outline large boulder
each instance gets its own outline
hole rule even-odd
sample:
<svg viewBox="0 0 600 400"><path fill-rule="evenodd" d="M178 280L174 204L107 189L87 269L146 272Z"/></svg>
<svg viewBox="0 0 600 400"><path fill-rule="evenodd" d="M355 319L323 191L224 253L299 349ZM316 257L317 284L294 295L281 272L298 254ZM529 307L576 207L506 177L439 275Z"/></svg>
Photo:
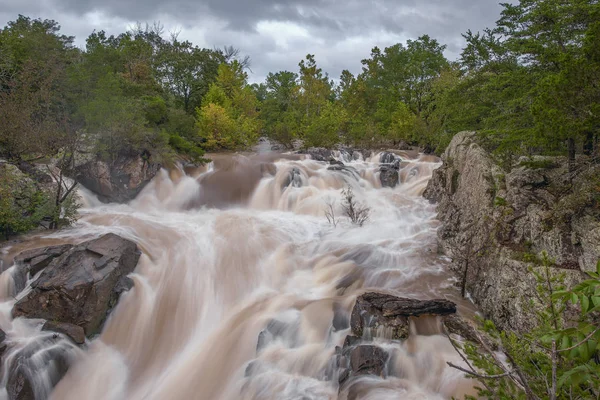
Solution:
<svg viewBox="0 0 600 400"><path fill-rule="evenodd" d="M52 260L58 257L70 249L73 245L67 244L62 245L52 246L27 250L17 255L14 259L16 266L13 276L15 287L15 293L21 292L25 287L27 280L35 275L50 264Z"/></svg>
<svg viewBox="0 0 600 400"><path fill-rule="evenodd" d="M452 302L444 299L428 300L420 300L398 297L383 293L370 292L359 296L352 311L350 323L353 334L359 337L370 338L377 336L395 340L406 339L409 335L409 317L425 315L447 315L456 313L456 305Z"/></svg>
<svg viewBox="0 0 600 400"><path fill-rule="evenodd" d="M111 233L75 246L53 259L40 275L31 285L31 291L15 304L12 313L14 317L40 318L56 322L71 324L83 328L86 336L94 335L99 332L108 314L115 305L118 299L120 289L125 284L126 276L133 271L137 264L140 254L135 243Z"/></svg>
<svg viewBox="0 0 600 400"><path fill-rule="evenodd" d="M136 197L143 188L157 173L160 169L161 165L147 160L140 155L132 157L121 156L114 162L110 164L106 162L97 160L90 161L75 168L75 179L85 187L95 193L102 202L115 202L120 203L127 202Z"/></svg>

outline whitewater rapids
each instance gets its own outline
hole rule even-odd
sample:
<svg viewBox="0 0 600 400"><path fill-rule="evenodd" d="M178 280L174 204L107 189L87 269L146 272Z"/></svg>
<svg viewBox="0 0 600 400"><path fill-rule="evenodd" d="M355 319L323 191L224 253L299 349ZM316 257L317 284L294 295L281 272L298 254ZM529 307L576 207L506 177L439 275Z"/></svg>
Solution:
<svg viewBox="0 0 600 400"><path fill-rule="evenodd" d="M334 319L348 320L356 296L371 289L416 299L445 298L457 302L462 313L471 312L471 305L461 300L446 269L448 261L437 254L435 208L421 197L433 170L441 164L436 157L403 153L397 188L382 188L379 179L379 154L367 159L337 153L337 158L350 167L332 171L330 164L292 155L220 155L206 169L162 171L130 205L102 204L84 190L82 217L74 228L35 238L7 250L11 256L24 249L68 242L78 242L111 232L136 242L143 253L132 277L135 286L121 297L99 337L89 341L84 351L63 340L56 344L69 353L72 364L67 374L52 391L44 373L35 382L36 395L55 400L209 400L258 399L306 400L347 399L348 393L338 393L337 377L326 379L335 346L341 346L350 328L335 328ZM448 399L473 393L473 381L445 365L448 360L460 365L461 359L433 321L412 324L416 334L403 343L381 342L381 346L394 355L385 380L373 377L362 378L354 399ZM38 346L43 321L10 318L13 302L24 295L14 293L10 268L0 276L0 326L18 349L32 347L40 360L48 349ZM353 226L342 214L340 191L350 185L358 201L371 209L370 220L362 227ZM259 333L274 319L288 327L283 335L268 341L257 351ZM324 214L330 203L337 217L337 225L330 224ZM6 386L6 367L1 385Z"/></svg>

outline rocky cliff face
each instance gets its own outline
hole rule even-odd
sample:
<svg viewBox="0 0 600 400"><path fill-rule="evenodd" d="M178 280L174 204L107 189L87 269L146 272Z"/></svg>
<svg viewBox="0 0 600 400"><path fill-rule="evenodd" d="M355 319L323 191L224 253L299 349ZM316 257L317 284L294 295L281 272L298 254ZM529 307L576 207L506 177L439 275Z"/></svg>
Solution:
<svg viewBox="0 0 600 400"><path fill-rule="evenodd" d="M101 201L122 203L132 200L155 175L161 168L160 164L149 162L145 160L140 156L134 157L121 157L111 164L97 160L93 160L80 165L75 168L75 179L84 186L96 194Z"/></svg>
<svg viewBox="0 0 600 400"><path fill-rule="evenodd" d="M527 330L535 323L535 310L531 301L535 295L536 280L530 269L542 269L539 254L545 250L553 264L555 271L564 273L567 285L582 279L583 271L593 271L600 256L600 166L582 165L576 173L569 174L565 159L555 158L522 159L517 167L505 172L478 143L475 133L463 132L456 135L442 157L444 164L434 174L423 196L438 204L438 218L443 222L438 232L440 250L453 259L456 271L461 280L466 269L466 290L487 316L503 329Z"/></svg>

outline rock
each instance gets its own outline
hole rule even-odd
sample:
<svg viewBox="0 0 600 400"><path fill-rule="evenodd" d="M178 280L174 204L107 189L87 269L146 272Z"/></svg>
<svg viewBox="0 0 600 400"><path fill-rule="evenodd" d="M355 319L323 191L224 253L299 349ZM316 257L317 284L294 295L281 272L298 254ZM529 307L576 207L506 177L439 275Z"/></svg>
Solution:
<svg viewBox="0 0 600 400"><path fill-rule="evenodd" d="M344 165L334 164L336 165L330 165L327 169L327 170L332 171L339 172L345 175L346 176L351 178L357 182L360 177L360 175L356 169L352 167Z"/></svg>
<svg viewBox="0 0 600 400"><path fill-rule="evenodd" d="M396 155L392 153L388 152L382 152L380 156L380 164L393 164L396 159Z"/></svg>
<svg viewBox="0 0 600 400"><path fill-rule="evenodd" d="M464 339L474 343L478 343L480 335L477 334L477 329L464 319L456 314L452 314L444 317L443 323L448 333L454 334L460 336Z"/></svg>
<svg viewBox="0 0 600 400"><path fill-rule="evenodd" d="M292 345L297 341L297 330L295 325L291 325L285 322L274 319L268 323L266 328L259 333L256 352L259 352L275 339L278 338L288 341Z"/></svg>
<svg viewBox="0 0 600 400"><path fill-rule="evenodd" d="M7 348L6 338L6 334L1 328L0 331L0 365L2 365L2 357L5 352Z"/></svg>
<svg viewBox="0 0 600 400"><path fill-rule="evenodd" d="M351 348L345 348L341 350L342 354L338 356L337 360L339 371L339 377L338 379L340 392L351 389L352 383L356 378L367 375L376 377L385 378L386 364L389 358L388 353L380 347L372 345L358 345Z"/></svg>
<svg viewBox="0 0 600 400"><path fill-rule="evenodd" d="M479 144L477 134L473 132L461 132L454 137L442 156L443 165L435 170L423 196L437 204L438 219L443 223L438 231L439 250L454 260L452 267L461 279L466 255L471 254L466 282L466 290L487 317L501 329L508 329L524 332L536 325L538 307L531 304L531 299L535 297L536 279L530 268L538 272L542 267L535 257L544 250L565 275L565 282L569 287L583 278L581 270L592 270L600 253L600 223L596 211L586 199L592 191L590 184L600 172L600 167L589 166L587 172L575 177L572 184L566 179L568 166L566 161L560 158L553 160L546 158L523 163L507 171L497 165L491 155ZM476 249L486 249L473 256Z"/></svg>
<svg viewBox="0 0 600 400"><path fill-rule="evenodd" d="M74 345L61 343L59 337L49 336L29 343L17 353L12 355L8 368L6 388L8 400L34 400L47 399L52 389L65 375L75 356Z"/></svg>
<svg viewBox="0 0 600 400"><path fill-rule="evenodd" d="M358 345L350 352L350 364L351 376L366 375L372 375L384 378L385 364L388 358L388 354L384 350L379 347L371 345Z"/></svg>
<svg viewBox="0 0 600 400"><path fill-rule="evenodd" d="M325 148L310 148L305 150L298 152L298 154L306 154L310 156L312 160L319 161L324 161L326 162L332 159L333 151Z"/></svg>
<svg viewBox="0 0 600 400"><path fill-rule="evenodd" d="M42 328L43 331L51 331L60 333L65 335L79 345L85 343L85 333L83 328L79 326L67 323L55 322L51 321L47 321Z"/></svg>
<svg viewBox="0 0 600 400"><path fill-rule="evenodd" d="M8 400L36 400L34 392L29 378L25 374L22 367L18 366L16 369L12 369L9 373L9 376L6 388L8 397Z"/></svg>
<svg viewBox="0 0 600 400"><path fill-rule="evenodd" d="M348 315L346 311L341 307L339 303L334 303L333 306L334 318L333 316L332 326L335 331L343 330L349 328L350 324Z"/></svg>
<svg viewBox="0 0 600 400"><path fill-rule="evenodd" d="M349 335L347 336L346 337L343 346L344 349L356 346L358 344L362 341L362 338L357 336Z"/></svg>
<svg viewBox="0 0 600 400"><path fill-rule="evenodd" d="M381 165L379 169L380 175L380 180L383 187L388 187L393 188L397 185L399 181L399 177L398 168L392 165Z"/></svg>
<svg viewBox="0 0 600 400"><path fill-rule="evenodd" d="M404 141L400 141L400 143L395 147L399 150L412 150L412 148L408 143Z"/></svg>
<svg viewBox="0 0 600 400"><path fill-rule="evenodd" d="M281 185L282 190L283 190L289 186L296 187L302 187L303 183L302 175L301 171L298 168L294 167L290 170L288 177L282 182L282 187Z"/></svg>
<svg viewBox="0 0 600 400"><path fill-rule="evenodd" d="M90 161L75 168L75 179L84 186L96 194L101 201L106 202L114 202L121 203L129 201L136 197L146 184L157 174L161 167L160 164L149 161L145 161L141 155L131 157L120 156L115 162L111 164L98 160Z"/></svg>
<svg viewBox="0 0 600 400"><path fill-rule="evenodd" d="M17 255L14 260L17 263L28 264L28 271L33 277L40 271L49 265L51 261L64 253L70 249L73 245L67 244L64 245L59 245L33 249L25 251Z"/></svg>
<svg viewBox="0 0 600 400"><path fill-rule="evenodd" d="M137 264L140 254L135 243L111 233L73 247L54 260L31 285L32 289L27 295L15 304L12 311L13 317L38 318L76 325L84 329L86 336L94 335L100 331L107 316L118 300L118 294L114 289L122 278L132 272Z"/></svg>
<svg viewBox="0 0 600 400"><path fill-rule="evenodd" d="M456 305L448 300L418 300L398 297L382 293L370 292L359 296L352 311L350 323L353 335L369 338L376 336L382 336L386 338L398 340L407 338L409 334L409 317L424 315L448 315L456 312Z"/></svg>
<svg viewBox="0 0 600 400"><path fill-rule="evenodd" d="M36 166L25 161L20 161L17 166L22 172L26 174L30 177L35 181L42 184L52 184L53 180L51 176L38 168Z"/></svg>

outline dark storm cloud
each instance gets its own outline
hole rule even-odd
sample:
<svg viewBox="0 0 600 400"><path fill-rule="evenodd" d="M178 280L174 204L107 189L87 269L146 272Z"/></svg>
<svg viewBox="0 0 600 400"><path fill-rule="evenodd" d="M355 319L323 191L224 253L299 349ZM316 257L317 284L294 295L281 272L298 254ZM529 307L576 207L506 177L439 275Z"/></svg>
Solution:
<svg viewBox="0 0 600 400"><path fill-rule="evenodd" d="M315 54L318 62L333 77L337 77L343 68L347 68L354 72L360 71L360 60L368 56L371 48L376 45L382 48L426 33L447 45L447 57L457 58L463 43L461 35L469 28L476 31L493 25L499 16L500 8L496 0L380 0L369 1L355 0L304 0L300 1L252 0L151 0L143 1L117 0L0 0L0 24L14 19L18 13L57 20L62 24L65 33L77 35L79 45L93 29L104 29L110 33L120 33L135 21L149 22L160 20L167 30L180 30L182 37L202 46L211 47L232 44L253 57L253 80L259 80L269 71L282 69L297 70L297 62L309 52Z"/></svg>

